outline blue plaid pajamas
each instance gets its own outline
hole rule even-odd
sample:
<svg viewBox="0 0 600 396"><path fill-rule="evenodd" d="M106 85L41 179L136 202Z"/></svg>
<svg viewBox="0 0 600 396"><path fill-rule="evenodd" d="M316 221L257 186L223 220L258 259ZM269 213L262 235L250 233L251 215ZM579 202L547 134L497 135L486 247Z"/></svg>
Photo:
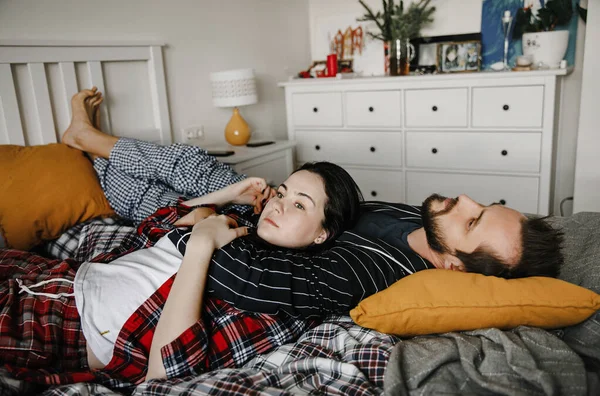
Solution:
<svg viewBox="0 0 600 396"><path fill-rule="evenodd" d="M237 174L230 166L220 162L201 148L182 144L173 144L169 146L160 146L148 142L125 138L120 138L111 151L109 159L97 158L93 164L99 177L101 185L110 204L118 215L138 223L155 212L157 208L175 204L180 196L191 198L201 196L245 179L245 175Z"/></svg>

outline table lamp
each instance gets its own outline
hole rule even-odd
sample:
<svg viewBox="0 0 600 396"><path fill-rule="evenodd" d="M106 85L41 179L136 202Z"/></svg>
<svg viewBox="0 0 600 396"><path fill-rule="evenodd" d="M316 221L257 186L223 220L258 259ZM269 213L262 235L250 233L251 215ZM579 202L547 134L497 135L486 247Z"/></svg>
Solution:
<svg viewBox="0 0 600 396"><path fill-rule="evenodd" d="M225 138L228 143L234 145L244 145L249 141L251 134L250 128L239 112L237 107L257 103L256 83L253 69L239 69L220 72L211 73L210 77L212 88L212 97L214 106L219 107L234 107L232 116L225 129Z"/></svg>

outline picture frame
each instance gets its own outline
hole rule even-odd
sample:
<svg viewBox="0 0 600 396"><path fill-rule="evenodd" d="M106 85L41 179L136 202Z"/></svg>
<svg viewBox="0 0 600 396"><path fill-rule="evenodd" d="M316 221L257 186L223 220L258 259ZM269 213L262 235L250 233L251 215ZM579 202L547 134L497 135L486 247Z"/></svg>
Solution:
<svg viewBox="0 0 600 396"><path fill-rule="evenodd" d="M438 36L418 37L420 38L411 39L411 42L415 48L415 56L411 62L410 70L419 74L429 74L438 72L438 44L443 43L452 42L481 41L481 33L467 33L465 34L461 34Z"/></svg>
<svg viewBox="0 0 600 396"><path fill-rule="evenodd" d="M440 43L437 46L437 72L442 73L471 72L476 72L480 70L481 64L481 42L477 40Z"/></svg>

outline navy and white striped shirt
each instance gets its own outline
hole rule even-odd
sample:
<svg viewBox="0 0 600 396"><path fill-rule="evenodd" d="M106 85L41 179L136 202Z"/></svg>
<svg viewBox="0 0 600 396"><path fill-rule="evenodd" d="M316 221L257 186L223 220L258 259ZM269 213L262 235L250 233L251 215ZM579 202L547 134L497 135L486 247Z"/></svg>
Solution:
<svg viewBox="0 0 600 396"><path fill-rule="evenodd" d="M240 309L256 312L271 314L283 311L291 315L306 318L335 313L346 314L363 299L386 288L398 280L410 274L433 266L410 249L406 238L410 232L422 227L420 208L404 204L377 202L362 203L360 220L352 230L344 232L330 249L317 253L276 248L259 243L251 236L239 238L215 252L209 271L206 289L209 293L230 303ZM179 230L168 235L184 254L189 232Z"/></svg>

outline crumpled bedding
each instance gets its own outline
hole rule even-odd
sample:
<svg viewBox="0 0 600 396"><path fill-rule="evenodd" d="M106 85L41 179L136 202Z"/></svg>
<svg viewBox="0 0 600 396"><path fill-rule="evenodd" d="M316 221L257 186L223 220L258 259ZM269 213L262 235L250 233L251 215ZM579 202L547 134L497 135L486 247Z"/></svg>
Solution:
<svg viewBox="0 0 600 396"><path fill-rule="evenodd" d="M475 394L524 395L587 395L586 373L583 360L556 335L540 329L523 326L509 331L502 331L494 328L465 332L448 333L434 336L420 337L398 343L392 352L385 379L385 390L387 395L428 395L449 394L454 395Z"/></svg>
<svg viewBox="0 0 600 396"><path fill-rule="evenodd" d="M400 338L361 327L353 323L349 316L335 316L327 317L323 323L303 334L295 343L285 344L266 354L258 355L240 368L215 370L201 375L169 380L154 380L140 384L133 391L133 395L179 395L184 393L188 395L239 395L254 394L279 396L284 395L315 394L364 396L379 395L383 394L384 373L391 351ZM94 394L123 395L100 384L79 383L54 387L45 390L33 384L11 379L4 369L0 368L0 395L40 394L45 395L87 395Z"/></svg>
<svg viewBox="0 0 600 396"><path fill-rule="evenodd" d="M549 331L524 326L508 331L488 329L402 339L361 328L349 322L349 317L333 318L307 333L294 344L285 345L265 356L258 356L240 369L215 371L201 376L138 386L134 393L174 395L184 392L195 395L216 394L239 394L256 391L266 395L307 394L380 394L385 391L385 395L461 395L468 394L529 395L600 395L600 311L584 322L568 328ZM580 213L570 217L552 219L554 225L565 231L565 263L559 278L600 293L600 213ZM79 383L45 390L45 395L117 394L100 385ZM42 391L32 385L10 379L0 371L0 396Z"/></svg>
<svg viewBox="0 0 600 396"><path fill-rule="evenodd" d="M386 370L384 390L387 395L439 395L488 394L513 395L600 395L600 310L583 323L551 332L524 326L508 331L496 329L483 329L474 331L449 333L403 340L394 347ZM565 232L565 264L561 270L560 279L600 292L600 213L579 213L567 218L552 218L552 224Z"/></svg>

